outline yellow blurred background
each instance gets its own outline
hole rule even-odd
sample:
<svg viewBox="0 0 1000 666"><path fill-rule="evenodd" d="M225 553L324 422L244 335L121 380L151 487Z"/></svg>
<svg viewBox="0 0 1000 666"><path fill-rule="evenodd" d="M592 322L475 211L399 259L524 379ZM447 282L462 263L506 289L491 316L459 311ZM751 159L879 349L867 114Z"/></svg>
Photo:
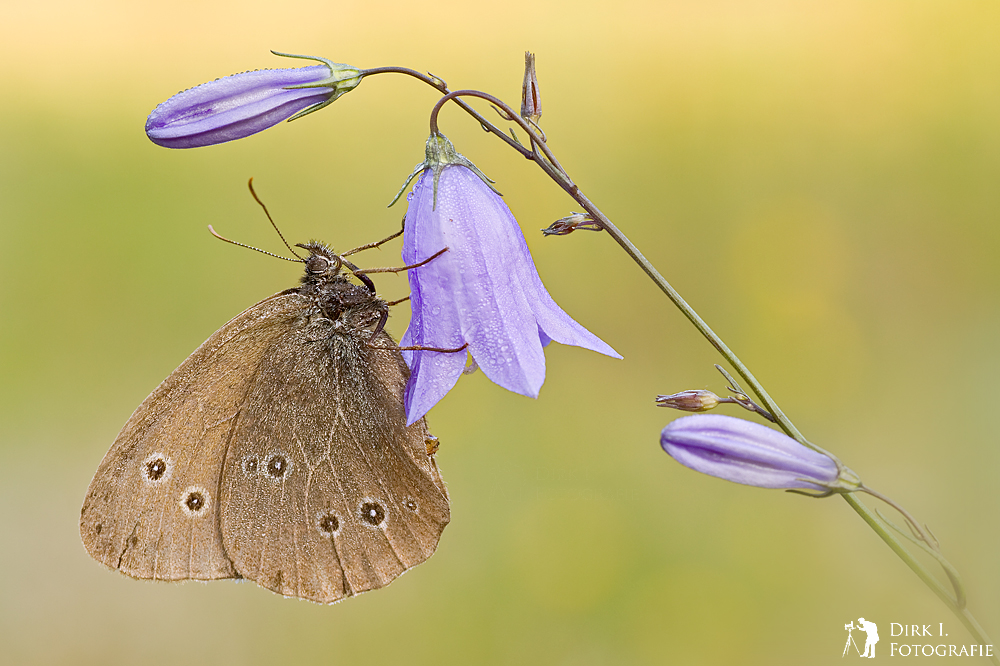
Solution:
<svg viewBox="0 0 1000 666"><path fill-rule="evenodd" d="M94 470L133 408L204 339L243 308L298 281L300 267L218 243L205 228L272 251L282 249L244 186L250 175L287 238L325 240L344 250L396 231L403 208L384 207L422 154L434 91L408 77L377 76L320 113L236 143L188 151L159 149L141 131L148 111L178 90L243 69L290 66L267 49L320 55L361 67L400 65L431 71L456 88L484 89L518 105L524 49L536 51L548 142L584 191L620 226L751 367L801 430L928 523L968 585L971 609L995 639L1000 633L997 401L1000 397L1000 8L993 2L675 1L465 3L342 2L1 0L0 5L0 333L0 661L14 664L703 664L819 664L840 661L847 623L862 615L880 626L879 656L889 656L889 623L944 625L950 644L972 642L959 623L840 499L815 500L727 483L682 468L661 452L658 431L677 414L653 406L655 394L705 387L724 393L712 350L604 234L544 238L536 231L576 208L555 184L453 107L442 114L442 130L497 183L525 231L543 279L561 307L623 354L624 362L556 344L548 348L548 380L538 401L506 393L479 374L467 377L429 414L454 512L434 557L387 588L329 607L281 598L249 583L137 583L90 560L78 537L79 507ZM359 257L368 266L398 261L397 245ZM387 298L406 294L405 277L377 280ZM396 338L406 329L405 305L389 321Z"/></svg>

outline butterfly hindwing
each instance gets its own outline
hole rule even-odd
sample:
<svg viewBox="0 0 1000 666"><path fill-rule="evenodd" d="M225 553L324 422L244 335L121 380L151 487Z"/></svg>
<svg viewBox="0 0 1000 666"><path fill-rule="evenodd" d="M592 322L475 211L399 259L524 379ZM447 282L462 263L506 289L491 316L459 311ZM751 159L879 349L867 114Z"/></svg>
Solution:
<svg viewBox="0 0 1000 666"><path fill-rule="evenodd" d="M445 488L425 444L428 434L423 420L406 428L402 397L408 371L392 339L380 333L374 350L367 345L368 331L333 331L316 327L305 317L265 352L236 424L228 452L222 490L222 532L226 550L240 574L276 592L327 603L388 584L394 577L430 557L450 516Z"/></svg>

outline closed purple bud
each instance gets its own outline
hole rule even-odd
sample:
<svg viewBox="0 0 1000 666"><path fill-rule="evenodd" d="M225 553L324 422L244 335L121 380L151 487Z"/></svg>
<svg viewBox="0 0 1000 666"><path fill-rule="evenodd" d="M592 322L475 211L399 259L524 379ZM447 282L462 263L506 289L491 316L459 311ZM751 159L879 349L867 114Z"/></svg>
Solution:
<svg viewBox="0 0 1000 666"><path fill-rule="evenodd" d="M835 461L828 456L808 448L785 434L760 424L724 415L694 415L676 419L664 428L661 435L661 445L666 452L680 463L697 471L738 483L767 488L809 490L824 493L832 489L857 490L856 476L846 468L841 469Z"/></svg>
<svg viewBox="0 0 1000 666"><path fill-rule="evenodd" d="M324 64L298 68L254 70L217 79L179 93L157 106L149 116L145 128L148 137L156 144L170 148L192 148L227 142L254 134L285 120L295 119L324 107L358 85L362 76L358 69L317 58L306 58L319 61Z"/></svg>
<svg viewBox="0 0 1000 666"><path fill-rule="evenodd" d="M490 380L511 391L536 398L545 378L544 346L553 340L621 358L614 350L567 315L552 299L539 278L520 227L501 197L456 153L444 137L432 137L429 146L438 141L450 151L447 163L436 162L423 170L408 200L403 245L403 260L408 264L418 263L447 247L448 251L426 264L408 271L411 294L412 318L400 344L451 350L468 343L467 349L457 353L422 350L402 352L412 370L405 397L408 422L417 421L453 387L464 370L468 353Z"/></svg>

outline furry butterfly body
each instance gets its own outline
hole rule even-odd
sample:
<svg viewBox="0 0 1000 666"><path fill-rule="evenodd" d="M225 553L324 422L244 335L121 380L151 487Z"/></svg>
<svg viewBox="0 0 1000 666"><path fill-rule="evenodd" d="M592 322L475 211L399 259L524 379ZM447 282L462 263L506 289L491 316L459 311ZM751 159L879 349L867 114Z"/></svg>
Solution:
<svg viewBox="0 0 1000 666"><path fill-rule="evenodd" d="M87 492L79 524L85 547L95 559L134 578L163 580L247 578L279 594L328 603L385 585L432 554L450 517L447 492L433 457L433 441L423 420L407 427L402 398L409 372L393 339L381 329L388 307L371 289L351 283L341 271L342 260L324 245L304 245L310 252L301 286L264 299L223 326L182 363L135 411L104 458Z"/></svg>

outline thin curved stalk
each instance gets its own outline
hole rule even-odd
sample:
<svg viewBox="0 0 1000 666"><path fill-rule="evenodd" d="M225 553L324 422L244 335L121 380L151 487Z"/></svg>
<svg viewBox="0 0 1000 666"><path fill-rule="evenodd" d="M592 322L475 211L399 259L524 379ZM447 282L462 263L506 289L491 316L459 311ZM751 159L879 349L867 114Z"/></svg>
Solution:
<svg viewBox="0 0 1000 666"><path fill-rule="evenodd" d="M447 96L451 92L443 80L430 74L425 74L409 68L390 66L361 70L362 77L372 75L386 73L399 73L411 76L433 87ZM461 99L453 99L459 106L480 123L484 130L494 134L503 140L510 146L530 159L532 153L491 123L487 119Z"/></svg>

